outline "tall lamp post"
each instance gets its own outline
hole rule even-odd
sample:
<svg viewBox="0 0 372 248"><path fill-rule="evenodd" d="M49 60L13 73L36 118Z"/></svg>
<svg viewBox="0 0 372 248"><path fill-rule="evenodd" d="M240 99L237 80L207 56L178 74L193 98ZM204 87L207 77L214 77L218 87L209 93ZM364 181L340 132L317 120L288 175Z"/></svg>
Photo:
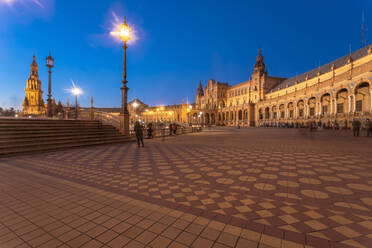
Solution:
<svg viewBox="0 0 372 248"><path fill-rule="evenodd" d="M75 119L78 119L78 96L83 92L79 89L81 88L75 87L72 90L72 92L75 96Z"/></svg>
<svg viewBox="0 0 372 248"><path fill-rule="evenodd" d="M130 29L126 22L126 20L124 17L124 23L120 26L120 30L119 34L120 38L123 42L124 57L123 62L123 77L121 91L122 98L121 101L120 125L120 130L123 135L129 135L129 113L127 103L127 94L129 89L127 86L128 80L127 82L126 61L126 57L127 43L130 39Z"/></svg>
<svg viewBox="0 0 372 248"><path fill-rule="evenodd" d="M54 60L51 56L51 52L49 52L49 56L46 58L47 64L48 69L49 67L48 73L49 71L49 76L48 91L47 108L47 115L48 117L52 117L53 116L52 105L52 100L51 95L52 97L51 90L51 69L54 65Z"/></svg>

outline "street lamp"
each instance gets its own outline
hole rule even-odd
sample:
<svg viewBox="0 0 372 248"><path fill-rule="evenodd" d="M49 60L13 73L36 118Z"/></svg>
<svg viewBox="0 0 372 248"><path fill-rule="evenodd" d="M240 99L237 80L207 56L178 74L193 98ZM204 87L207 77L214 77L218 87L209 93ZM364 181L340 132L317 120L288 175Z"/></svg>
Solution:
<svg viewBox="0 0 372 248"><path fill-rule="evenodd" d="M47 108L47 115L48 117L52 117L53 116L52 109L52 100L51 95L52 97L51 90L51 69L54 65L54 60L51 56L51 52L49 52L49 56L46 59L47 63L46 66L50 69L48 70L49 74L49 78L48 91Z"/></svg>
<svg viewBox="0 0 372 248"><path fill-rule="evenodd" d="M83 91L79 88L75 86L71 91L76 98L74 99L76 100L75 103L75 119L79 118L78 117L78 97L82 92Z"/></svg>
<svg viewBox="0 0 372 248"><path fill-rule="evenodd" d="M123 78L122 82L123 86L121 88L122 99L121 102L122 103L120 117L120 129L121 133L125 135L129 135L129 114L127 106L127 94L129 89L127 86L128 80L127 82L126 61L126 55L127 43L130 39L130 29L126 22L126 20L124 17L124 22L120 27L119 36L123 43L124 56L123 61Z"/></svg>

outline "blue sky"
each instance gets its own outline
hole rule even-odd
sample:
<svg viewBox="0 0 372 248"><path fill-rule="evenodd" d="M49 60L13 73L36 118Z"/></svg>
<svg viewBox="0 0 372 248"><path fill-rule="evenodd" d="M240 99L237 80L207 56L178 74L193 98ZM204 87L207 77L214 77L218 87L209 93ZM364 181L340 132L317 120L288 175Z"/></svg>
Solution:
<svg viewBox="0 0 372 248"><path fill-rule="evenodd" d="M371 42L372 24L372 0L336 1L274 1L172 0L147 1L143 0L120 1L100 0L83 1L61 0L0 0L0 106L21 107L26 80L29 75L33 53L35 49L45 99L46 97L48 76L45 61L50 49L55 60L52 77L53 93L56 99L65 102L74 98L65 90L71 87L71 78L85 91L80 98L81 105L89 106L90 96L94 97L96 106L105 107L120 106L120 91L122 76L122 52L121 43L109 35L117 16L121 21L124 15L135 32L136 39L129 45L127 60L129 99L138 98L151 105L180 103L183 99L193 101L197 86L200 80L204 83L213 78L219 81L234 84L248 80L253 68L258 49L262 50L267 69L270 75L284 77L291 77L317 67L319 62L325 64L348 53L350 44L353 51L361 48L361 15L365 11L365 23L369 30L366 35L367 44Z"/></svg>

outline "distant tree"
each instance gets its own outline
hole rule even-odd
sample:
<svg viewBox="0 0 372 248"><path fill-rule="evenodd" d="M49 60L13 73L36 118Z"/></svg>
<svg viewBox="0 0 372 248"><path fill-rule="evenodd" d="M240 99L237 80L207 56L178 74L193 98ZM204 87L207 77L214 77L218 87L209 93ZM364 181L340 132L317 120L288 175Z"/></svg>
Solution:
<svg viewBox="0 0 372 248"><path fill-rule="evenodd" d="M0 116L4 115L3 114L3 110L4 112L3 108L0 107Z"/></svg>
<svg viewBox="0 0 372 248"><path fill-rule="evenodd" d="M6 109L2 111L2 115L5 116L15 116L16 112L14 108L12 106L10 109Z"/></svg>

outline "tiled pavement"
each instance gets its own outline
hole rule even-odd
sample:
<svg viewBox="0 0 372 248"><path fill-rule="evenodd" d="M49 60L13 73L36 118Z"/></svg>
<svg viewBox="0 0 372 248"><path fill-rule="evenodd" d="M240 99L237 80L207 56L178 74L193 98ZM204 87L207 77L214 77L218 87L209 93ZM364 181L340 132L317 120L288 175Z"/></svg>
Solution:
<svg viewBox="0 0 372 248"><path fill-rule="evenodd" d="M372 155L371 151L372 139L350 137L347 133L320 132L310 135L305 131L286 129L223 129L219 130L147 142L145 148L138 149L135 144L129 144L95 147L0 159L0 247L117 247L305 247L372 247Z"/></svg>

